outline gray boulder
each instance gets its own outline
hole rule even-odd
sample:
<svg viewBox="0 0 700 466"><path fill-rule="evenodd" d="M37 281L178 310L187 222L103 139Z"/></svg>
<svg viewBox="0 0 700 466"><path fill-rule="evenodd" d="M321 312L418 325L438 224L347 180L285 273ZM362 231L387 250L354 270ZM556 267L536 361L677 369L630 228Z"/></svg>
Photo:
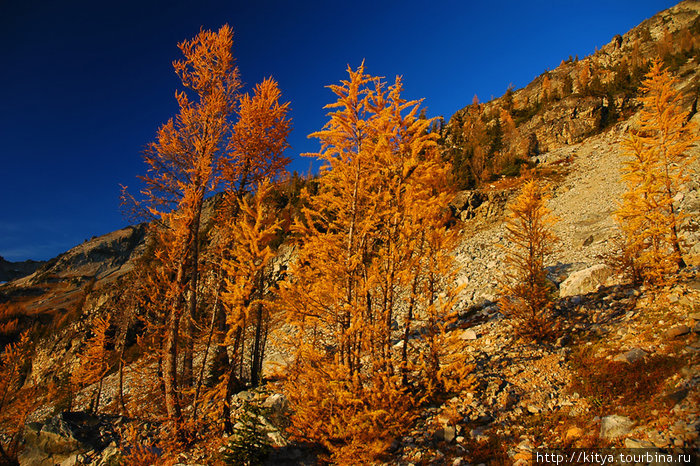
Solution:
<svg viewBox="0 0 700 466"><path fill-rule="evenodd" d="M112 425L119 416L96 415L80 412L64 412L51 418L45 424L30 423L25 426L24 433L25 447L18 457L20 466L35 466L74 465L78 460L78 455L90 451L100 452L117 438Z"/></svg>
<svg viewBox="0 0 700 466"><path fill-rule="evenodd" d="M281 414L286 408L288 404L287 398L283 394L275 393L266 398L266 399L263 403L263 407L271 409L274 414Z"/></svg>
<svg viewBox="0 0 700 466"><path fill-rule="evenodd" d="M467 329L463 330L460 336L460 339L465 340L475 340L477 339L477 335L475 331L471 329Z"/></svg>
<svg viewBox="0 0 700 466"><path fill-rule="evenodd" d="M599 264L571 274L565 281L561 283L559 289L560 297L564 297L588 294L597 291L599 287L603 286L608 279L612 274L612 269L607 265L603 264Z"/></svg>
<svg viewBox="0 0 700 466"><path fill-rule="evenodd" d="M681 324L683 325L678 325L671 328L666 331L663 336L667 339L673 339L687 334L691 331L688 326Z"/></svg>
<svg viewBox="0 0 700 466"><path fill-rule="evenodd" d="M631 364L643 359L647 354L646 352L639 348L633 348L626 352L621 353L614 357L614 361L626 362Z"/></svg>
<svg viewBox="0 0 700 466"><path fill-rule="evenodd" d="M629 433L634 423L628 417L616 415L610 415L601 419L600 433L599 438L609 440L624 436Z"/></svg>

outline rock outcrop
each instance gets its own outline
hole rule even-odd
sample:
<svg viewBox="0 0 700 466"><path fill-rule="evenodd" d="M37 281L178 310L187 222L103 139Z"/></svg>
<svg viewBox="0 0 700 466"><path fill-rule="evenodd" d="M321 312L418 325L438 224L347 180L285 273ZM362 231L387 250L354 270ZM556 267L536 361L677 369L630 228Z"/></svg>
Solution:
<svg viewBox="0 0 700 466"><path fill-rule="evenodd" d="M115 231L99 237L94 237L49 261L30 276L25 278L28 284L36 284L51 280L87 277L98 280L116 277L125 273L133 267L132 261L144 251L147 228L147 224L140 224Z"/></svg>
<svg viewBox="0 0 700 466"><path fill-rule="evenodd" d="M679 44L684 30L696 35L700 3L695 0L687 0L650 18L623 35L617 35L589 57L564 60L557 68L542 74L525 87L483 104L483 113L491 126L495 125L500 109L508 109L517 125L511 150L518 157L535 156L581 142L585 139L632 115L639 107L632 88L615 82L624 80L617 73L629 73L633 59L639 63L658 57L664 39ZM677 74L684 77L681 88L685 95L684 105L689 109L697 104L697 86L700 81L700 70L696 59L690 59L677 70ZM447 152L459 149L463 122L469 106L454 113L446 125L443 135ZM585 80L590 86L593 79L597 82L592 87L583 88ZM619 67L624 60L625 67ZM589 77L583 80L583 73Z"/></svg>
<svg viewBox="0 0 700 466"><path fill-rule="evenodd" d="M25 445L18 458L20 466L45 466L87 464L92 464L96 466L115 466L119 464L118 452L116 448L118 437L114 427L122 423L122 418L118 416L100 415L93 415L81 412L64 412L48 419L45 423L31 423L26 426L24 435Z"/></svg>

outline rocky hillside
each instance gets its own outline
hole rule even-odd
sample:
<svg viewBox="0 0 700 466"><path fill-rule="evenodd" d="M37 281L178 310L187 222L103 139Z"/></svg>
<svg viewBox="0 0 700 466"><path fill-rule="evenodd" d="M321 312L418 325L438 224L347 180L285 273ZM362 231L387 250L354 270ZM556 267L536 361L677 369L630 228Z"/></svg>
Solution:
<svg viewBox="0 0 700 466"><path fill-rule="evenodd" d="M568 60L522 89L483 105L486 116L510 106L517 125L517 144L530 144L532 165L551 188L550 208L559 219L554 228L558 241L548 264L549 278L559 294L555 310L559 338L539 345L521 340L496 304L504 261L506 205L519 191L521 179L495 177L474 190L461 191L451 204L461 241L454 252L460 269L455 279L464 287L456 310L460 317L451 326L474 365L475 387L440 403L424 407L409 434L395 440L385 464L530 464L535 448L613 447L700 451L700 370L700 146L693 147L694 171L675 199L686 215L682 248L688 266L673 283L658 290L634 285L609 264L620 234L613 217L624 188L619 179L623 158L620 142L637 123L639 106L631 82L616 78L620 70L663 51L681 81L688 117L700 124L696 109L700 78L700 58L684 45L689 30L695 45L700 33L700 1L684 1L613 40L589 58ZM36 328L36 348L24 386L38 385L46 398L77 364L96 317L120 313L123 278L143 265L138 258L148 257L149 242L145 223L88 241L53 259L28 276L0 286L0 305L13 305L0 313L0 346L14 340L22 328ZM140 423L148 414L148 400L139 389L144 374L157 373L156 363L139 357L136 342L138 329L119 324L112 331L128 342L123 376L111 369L101 390L102 415L86 414L96 384L34 408L21 434L20 465L117 464L136 439L157 455L158 422ZM287 402L272 376L267 388L240 392L231 401L240 414L254 406L266 409L254 421L273 449L267 464L316 464L315 449L291 441L284 431ZM197 443L178 457L180 464L213 464L222 454ZM460 150L461 126L468 108L454 115L443 131L446 152ZM272 338L267 349L266 376L283 369L287 358ZM292 247L282 246L273 272L279 276L294 255ZM125 414L118 395L120 384L126 397L141 403L142 411ZM203 348L196 347L194 364L203 366ZM0 441L5 440L14 426L0 426ZM216 199L209 201L204 229L216 206ZM586 68L597 79L584 90ZM548 85L551 93L541 100ZM633 77L630 70L618 75Z"/></svg>
<svg viewBox="0 0 700 466"><path fill-rule="evenodd" d="M624 187L620 180L620 170L623 158L620 142L635 119L617 125L605 132L587 139L580 143L564 146L542 156L541 170L551 187L552 196L550 207L559 220L553 227L559 240L549 266L550 278L558 285L574 272L605 262L605 256L611 254L620 235L613 214L618 207ZM460 209L464 239L457 251L457 258L462 265L459 279L465 286L463 305L479 305L496 300L500 267L503 262L505 253L499 245L503 246L506 234L503 218L507 201L518 189L514 187L504 188L500 186L512 184L511 180L503 180L487 186L484 191L464 191L453 202L453 208ZM688 213L685 240L686 262L700 266L700 216L700 179L696 173L678 197L681 208ZM698 157L700 151L696 146L693 150L696 170L700 168ZM472 206L475 198L480 199L478 207ZM610 275L611 282L623 279Z"/></svg>
<svg viewBox="0 0 700 466"><path fill-rule="evenodd" d="M501 97L480 105L470 105L457 112L439 129L443 142L446 156L454 162L456 175L464 186L474 185L473 148L465 139L473 135L475 120L483 122L485 134L479 136L483 149L492 160L489 170L495 174L512 172L515 165L566 146L579 143L627 119L639 109L636 97L637 89L651 59L660 55L667 67L683 78L682 85L686 106L695 113L700 89L700 76L697 65L700 60L700 1L687 0L654 16L623 35L617 35L590 56L564 59L556 69L546 71L525 87L517 90L510 89Z"/></svg>

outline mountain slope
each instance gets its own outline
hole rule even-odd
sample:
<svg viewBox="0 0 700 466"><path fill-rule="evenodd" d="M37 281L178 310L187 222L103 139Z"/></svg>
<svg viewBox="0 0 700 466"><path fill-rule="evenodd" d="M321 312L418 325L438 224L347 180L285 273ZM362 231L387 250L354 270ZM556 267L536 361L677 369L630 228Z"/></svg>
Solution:
<svg viewBox="0 0 700 466"><path fill-rule="evenodd" d="M636 91L652 57L661 56L666 66L682 78L681 89L685 97L684 105L695 113L700 86L698 64L700 60L700 1L688 0L658 14L621 36L617 36L590 56L579 59L570 57L553 70L546 71L522 89L514 90L510 89L501 97L483 104L470 105L456 112L447 123L437 127L443 141L445 156L453 162L458 182L466 188L479 183L479 173L482 169L493 174L510 173L531 157L536 160L539 156L565 146L578 143L632 116L640 108L636 99ZM487 160L475 163L485 167L475 168L474 146L464 139L474 133L474 126L484 125L485 134L480 134L481 150L487 154Z"/></svg>
<svg viewBox="0 0 700 466"><path fill-rule="evenodd" d="M29 260L18 262L11 262L6 260L0 256L0 282L5 282L14 280L30 274L43 265L45 262Z"/></svg>

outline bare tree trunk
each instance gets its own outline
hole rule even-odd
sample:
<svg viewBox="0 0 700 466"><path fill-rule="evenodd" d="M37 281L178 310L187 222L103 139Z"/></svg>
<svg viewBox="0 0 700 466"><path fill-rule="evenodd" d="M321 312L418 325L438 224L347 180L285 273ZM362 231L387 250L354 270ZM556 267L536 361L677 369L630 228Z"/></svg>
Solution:
<svg viewBox="0 0 700 466"><path fill-rule="evenodd" d="M256 388L260 382L260 374L262 367L262 331L264 315L264 308L262 300L264 295L264 270L259 271L258 284L258 290L259 300L256 311L256 329L253 347L253 354L251 368L251 385Z"/></svg>
<svg viewBox="0 0 700 466"><path fill-rule="evenodd" d="M192 242L191 247L190 267L191 267L188 286L189 290L185 314L184 331L183 371L182 369L181 384L182 387L191 387L193 379L194 328L193 323L197 317L197 307L199 268L199 231L203 198L201 198L197 204L191 229Z"/></svg>
<svg viewBox="0 0 700 466"><path fill-rule="evenodd" d="M676 222L677 217L673 202L673 194L671 188L671 177L667 152L664 143L664 148L662 152L665 172L665 183L666 197L669 203L669 211L671 218L671 240L672 246L677 255L677 266L681 269L685 268L686 264L682 256L679 241Z"/></svg>
<svg viewBox="0 0 700 466"><path fill-rule="evenodd" d="M165 388L164 377L164 373L163 369L164 363L162 355L159 355L157 362L157 375L159 388L162 396L165 398L166 389Z"/></svg>
<svg viewBox="0 0 700 466"><path fill-rule="evenodd" d="M193 403L193 418L197 418L197 412L199 395L205 376L205 370L207 366L207 361L215 330L217 307L218 309L218 292L215 296L215 300L212 311L212 317L206 346L199 376L197 381Z"/></svg>
<svg viewBox="0 0 700 466"><path fill-rule="evenodd" d="M230 434L233 432L233 425L231 421L230 410L230 403L233 395L241 386L239 379L236 376L236 368L238 360L242 361L243 357L242 350L239 354L239 347L242 343L242 329L240 326L236 331L236 335L234 341L234 352L229 369L225 397L223 405L224 412L221 413L224 420L224 431Z"/></svg>
<svg viewBox="0 0 700 466"><path fill-rule="evenodd" d="M218 299L222 292L223 286L223 279L219 277L215 296L217 300L214 305L212 313L212 326L210 330L212 351L213 353L208 367L205 368L206 373L202 383L207 386L214 386L225 373L230 365L227 350L223 341L227 331L226 315Z"/></svg>
<svg viewBox="0 0 700 466"><path fill-rule="evenodd" d="M100 399L102 391L104 378L104 374L100 379L98 386L97 394L95 399L93 413L97 414L99 410Z"/></svg>
<svg viewBox="0 0 700 466"><path fill-rule="evenodd" d="M232 362L234 364L238 363L238 370L239 368L238 377L240 380L244 379L243 374L244 363L245 355L245 348L246 334L245 330L247 327L247 320L244 316L243 323L238 330L234 345L235 357Z"/></svg>
<svg viewBox="0 0 700 466"><path fill-rule="evenodd" d="M677 255L677 266L681 269L685 268L687 264L684 261L680 247L680 242L678 237L676 221L676 213L673 204L672 199L669 205L669 209L671 217L671 240L673 248ZM668 196L670 197L671 194L669 189Z"/></svg>
<svg viewBox="0 0 700 466"><path fill-rule="evenodd" d="M124 351L123 348L120 355L119 370L119 401L121 413L129 417L129 413L126 407L124 396L123 384L124 378Z"/></svg>
<svg viewBox="0 0 700 466"><path fill-rule="evenodd" d="M176 307L172 309L167 321L166 338L163 361L164 363L163 374L163 378L165 393L165 401L167 413L171 420L174 422L175 430L179 432L181 416L181 411L177 383L177 352L179 321L179 313Z"/></svg>
<svg viewBox="0 0 700 466"><path fill-rule="evenodd" d="M411 296L406 319L403 340L402 355L401 359L402 383L406 387L408 384L408 345L411 328L411 324L413 319L413 314L416 298L415 298L419 281L420 274L416 273L412 288Z"/></svg>
<svg viewBox="0 0 700 466"><path fill-rule="evenodd" d="M122 330L122 337L120 340L118 373L119 373L119 382L118 393L121 412L125 415L129 415L124 398L124 374L125 356L128 332L131 325L131 321L134 311L133 307L129 307L125 323Z"/></svg>
<svg viewBox="0 0 700 466"><path fill-rule="evenodd" d="M191 387L193 370L193 326L189 312L185 312L184 319L182 323L182 372L180 378L180 387L183 388Z"/></svg>

